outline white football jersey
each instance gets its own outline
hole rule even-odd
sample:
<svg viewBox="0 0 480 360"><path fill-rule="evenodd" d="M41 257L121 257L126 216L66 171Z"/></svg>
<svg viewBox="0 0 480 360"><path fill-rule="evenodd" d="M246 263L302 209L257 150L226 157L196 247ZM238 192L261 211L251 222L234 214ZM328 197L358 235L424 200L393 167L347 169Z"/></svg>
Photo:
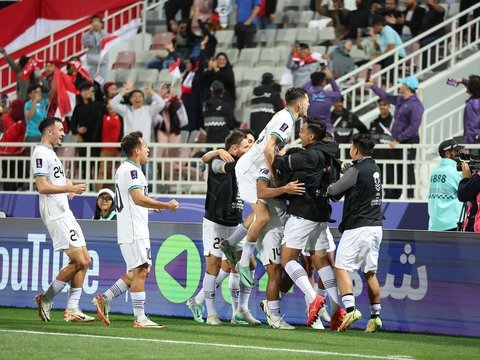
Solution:
<svg viewBox="0 0 480 360"><path fill-rule="evenodd" d="M238 161L236 166L246 170L255 172L266 166L263 152L271 136L276 136L280 142L276 144L279 148L284 146L290 137L295 121L290 111L285 108L275 114L260 134L257 140L250 150L243 155Z"/></svg>
<svg viewBox="0 0 480 360"><path fill-rule="evenodd" d="M273 198L263 199L263 201L267 204L269 211L270 219L264 230L265 233L270 230L275 228L278 229L283 229L286 221L286 216L287 208L285 199ZM272 187L274 186L272 182L270 182L271 179L269 170L266 168L261 168L258 176L257 181L262 180L269 181L269 186Z"/></svg>
<svg viewBox="0 0 480 360"><path fill-rule="evenodd" d="M115 176L115 184L116 196L115 200L117 213L117 236L119 244L126 243L131 243L135 240L149 239L148 218L148 209L135 204L129 192L135 189L141 189L144 194L148 196L148 184L145 176L140 166L129 160L125 160L117 170Z"/></svg>
<svg viewBox="0 0 480 360"><path fill-rule="evenodd" d="M66 186L66 180L64 168L60 160L52 148L42 144L38 144L34 149L31 159L31 164L32 172L34 177L41 176L45 176L49 184L61 186ZM60 194L39 194L39 205L41 218L45 223L68 216L73 216L68 204L68 193L62 193Z"/></svg>

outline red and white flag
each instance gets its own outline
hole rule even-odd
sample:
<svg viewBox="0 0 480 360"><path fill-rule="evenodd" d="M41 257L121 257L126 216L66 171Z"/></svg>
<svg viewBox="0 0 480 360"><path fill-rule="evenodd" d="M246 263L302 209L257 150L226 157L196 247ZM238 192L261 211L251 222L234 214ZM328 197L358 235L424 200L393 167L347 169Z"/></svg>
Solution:
<svg viewBox="0 0 480 360"><path fill-rule="evenodd" d="M21 75L23 80L27 81L32 73L37 69L42 69L43 71L43 67L45 62L44 60L40 60L33 57L29 59L27 63L24 67L22 71L22 75Z"/></svg>
<svg viewBox="0 0 480 360"><path fill-rule="evenodd" d="M67 116L71 116L73 112L75 105L76 89L71 76L63 72L57 67L55 67L54 74L54 81L56 86L57 92L57 97L58 105L57 112L63 120Z"/></svg>
<svg viewBox="0 0 480 360"><path fill-rule="evenodd" d="M121 43L128 39L132 38L137 34L140 23L140 19L135 19L129 23L125 25L120 29L113 33L105 37L101 41L101 49L100 60L107 54L110 49L116 45Z"/></svg>
<svg viewBox="0 0 480 360"><path fill-rule="evenodd" d="M182 76L179 67L181 63L181 59L179 57L175 62L170 65L168 69L169 73L171 74L174 79L180 79Z"/></svg>

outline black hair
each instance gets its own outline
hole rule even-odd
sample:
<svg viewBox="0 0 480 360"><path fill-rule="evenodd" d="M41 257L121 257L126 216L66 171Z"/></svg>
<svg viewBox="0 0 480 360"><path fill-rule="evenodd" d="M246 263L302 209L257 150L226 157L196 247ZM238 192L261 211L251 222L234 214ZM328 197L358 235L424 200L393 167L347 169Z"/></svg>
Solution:
<svg viewBox="0 0 480 360"><path fill-rule="evenodd" d="M380 24L384 26L386 23L384 16L380 15L375 15L372 20L372 26L374 26L378 24Z"/></svg>
<svg viewBox="0 0 480 360"><path fill-rule="evenodd" d="M375 147L375 142L371 135L369 134L355 134L352 138L352 142L355 147L359 150L362 155L367 156L371 155L373 151L374 145Z"/></svg>
<svg viewBox="0 0 480 360"><path fill-rule="evenodd" d="M131 157L135 148L139 147L141 143L140 139L143 137L143 133L139 131L134 131L136 132L132 132L129 134L124 136L121 142L121 148L123 152L128 156L126 157Z"/></svg>
<svg viewBox="0 0 480 360"><path fill-rule="evenodd" d="M132 104L130 100L133 95L133 94L138 93L142 94L142 95L145 100L145 95L142 90L137 89L132 90L130 93L129 92L126 96L127 99L129 104L132 105Z"/></svg>
<svg viewBox="0 0 480 360"><path fill-rule="evenodd" d="M56 117L47 117L41 121L38 126L38 129L43 136L43 134L45 129L53 125L57 122L63 123L62 122L62 120L60 118Z"/></svg>
<svg viewBox="0 0 480 360"><path fill-rule="evenodd" d="M87 82L83 82L79 85L78 90L80 91L87 90L85 89L89 89L94 86L91 83Z"/></svg>
<svg viewBox="0 0 480 360"><path fill-rule="evenodd" d="M326 126L324 122L320 120L318 120L312 117L306 117L304 122L308 125L308 129L315 135L315 139L318 141L322 140L325 136L326 130Z"/></svg>
<svg viewBox="0 0 480 360"><path fill-rule="evenodd" d="M103 24L104 22L102 18L98 15L93 15L91 18L91 22L92 22L96 19L97 19Z"/></svg>
<svg viewBox="0 0 480 360"><path fill-rule="evenodd" d="M472 98L480 98L480 76L476 75L471 75L470 74L469 79L467 86L467 90L470 94Z"/></svg>
<svg viewBox="0 0 480 360"><path fill-rule="evenodd" d="M27 56L21 56L18 63L21 69L22 67L22 70L27 63L28 63L29 59L29 57Z"/></svg>
<svg viewBox="0 0 480 360"><path fill-rule="evenodd" d="M177 25L184 24L188 24L188 21L186 19L182 19L178 21Z"/></svg>
<svg viewBox="0 0 480 360"><path fill-rule="evenodd" d="M246 140L247 134L241 129L236 128L238 129L233 129L228 135L225 140L225 150L227 151L229 150L231 146L240 144L245 138Z"/></svg>
<svg viewBox="0 0 480 360"><path fill-rule="evenodd" d="M28 95L29 94L33 91L37 90L39 87L42 91L43 90L41 85L37 83L32 83L28 86L27 91Z"/></svg>
<svg viewBox="0 0 480 360"><path fill-rule="evenodd" d="M387 100L380 98L377 100L377 104L383 103L382 102L387 104L390 105L390 104Z"/></svg>
<svg viewBox="0 0 480 360"><path fill-rule="evenodd" d="M230 63L228 55L224 52L220 52L215 56L215 60L217 60L219 56L224 56L226 60L226 67L231 66L231 63Z"/></svg>
<svg viewBox="0 0 480 360"><path fill-rule="evenodd" d="M305 43L300 43L298 44L299 48L304 49L309 49L309 45Z"/></svg>
<svg viewBox="0 0 480 360"><path fill-rule="evenodd" d="M326 76L327 75L323 72L320 72L316 71L318 72L313 72L310 76L312 86L318 86L325 82Z"/></svg>
<svg viewBox="0 0 480 360"><path fill-rule="evenodd" d="M303 88L295 87L291 87L286 91L285 96L285 100L287 105L295 105L300 101L304 99L307 94L305 90Z"/></svg>
<svg viewBox="0 0 480 360"><path fill-rule="evenodd" d="M101 218L101 210L99 206L98 205L98 200L99 196L97 196L94 213L93 219L96 220L100 220ZM114 212L115 208L115 201L112 197L112 203L107 215L107 219L109 217L113 210ZM112 220L116 219L114 216ZM103 193L102 195L104 195Z"/></svg>
<svg viewBox="0 0 480 360"><path fill-rule="evenodd" d="M256 137L255 134L253 130L249 128L241 128L240 131L241 131L246 135L244 136L248 136L249 134L253 136L255 140Z"/></svg>

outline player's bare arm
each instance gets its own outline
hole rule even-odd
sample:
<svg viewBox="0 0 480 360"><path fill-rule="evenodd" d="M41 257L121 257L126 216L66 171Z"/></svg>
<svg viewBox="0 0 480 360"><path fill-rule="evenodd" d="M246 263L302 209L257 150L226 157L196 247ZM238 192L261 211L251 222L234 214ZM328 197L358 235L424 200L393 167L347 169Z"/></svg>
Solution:
<svg viewBox="0 0 480 360"><path fill-rule="evenodd" d="M202 156L202 161L207 164L209 164L215 157L219 157L225 162L233 162L235 161L233 157L226 150L222 149L218 149L216 150L212 150L208 152Z"/></svg>
<svg viewBox="0 0 480 360"><path fill-rule="evenodd" d="M36 176L35 181L37 189L40 194L56 194L67 193L82 194L86 189L86 184L79 184L73 185L71 182L67 181L67 185L63 186L55 185L48 183L46 176Z"/></svg>
<svg viewBox="0 0 480 360"><path fill-rule="evenodd" d="M257 198L262 199L274 198L280 196L284 194L297 195L302 195L305 191L304 183L300 183L298 180L290 182L282 187L273 188L269 187L269 181L265 180L258 180L257 183Z"/></svg>
<svg viewBox="0 0 480 360"><path fill-rule="evenodd" d="M276 173L272 167L275 156L275 149L278 141L277 137L272 135L269 140L264 149L263 153L265 158L265 162L267 167L270 172L271 175L275 178Z"/></svg>
<svg viewBox="0 0 480 360"><path fill-rule="evenodd" d="M175 211L178 209L179 203L173 199L168 202L164 202L158 201L145 195L140 188L130 190L130 194L136 206L141 206L147 208L159 210L166 210Z"/></svg>

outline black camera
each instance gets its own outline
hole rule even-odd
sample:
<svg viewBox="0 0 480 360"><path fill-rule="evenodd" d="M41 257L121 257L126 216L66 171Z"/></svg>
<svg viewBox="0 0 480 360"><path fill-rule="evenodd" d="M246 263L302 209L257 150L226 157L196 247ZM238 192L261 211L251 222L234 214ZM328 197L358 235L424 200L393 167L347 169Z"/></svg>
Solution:
<svg viewBox="0 0 480 360"><path fill-rule="evenodd" d="M465 153L461 152L457 161L457 171L462 171L462 164L463 162L467 163L472 173L476 173L480 168L480 152L477 150L471 150L467 153Z"/></svg>

